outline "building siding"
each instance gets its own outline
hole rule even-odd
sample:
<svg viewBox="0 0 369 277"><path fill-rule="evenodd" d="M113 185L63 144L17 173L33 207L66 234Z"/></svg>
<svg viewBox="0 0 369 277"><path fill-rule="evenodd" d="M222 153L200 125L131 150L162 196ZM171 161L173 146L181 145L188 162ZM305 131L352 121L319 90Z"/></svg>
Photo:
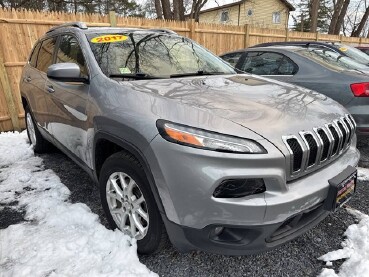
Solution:
<svg viewBox="0 0 369 277"><path fill-rule="evenodd" d="M215 23L217 24L222 23L230 25L240 25L251 24L259 27L272 28L286 28L288 23L288 19L289 11L288 7L279 0L248 0L241 4L225 8L202 13L201 13L199 18L199 22L206 23ZM226 22L221 22L221 15L224 10L227 10L229 15L229 20ZM280 24L273 23L273 12L280 12ZM247 15L249 10L252 10L252 16Z"/></svg>

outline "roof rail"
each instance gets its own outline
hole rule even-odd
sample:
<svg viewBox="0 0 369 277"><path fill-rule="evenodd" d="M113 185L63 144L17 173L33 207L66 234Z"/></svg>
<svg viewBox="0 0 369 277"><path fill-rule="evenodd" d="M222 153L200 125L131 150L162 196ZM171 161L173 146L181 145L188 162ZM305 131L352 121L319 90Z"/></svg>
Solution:
<svg viewBox="0 0 369 277"><path fill-rule="evenodd" d="M83 22L69 22L67 23L66 23L53 27L48 31L46 32L48 33L60 28L69 27L75 27L81 29L88 29L87 25Z"/></svg>
<svg viewBox="0 0 369 277"><path fill-rule="evenodd" d="M178 35L177 33L172 30L168 29L148 29L151 31L157 32L161 32L169 34L174 34Z"/></svg>

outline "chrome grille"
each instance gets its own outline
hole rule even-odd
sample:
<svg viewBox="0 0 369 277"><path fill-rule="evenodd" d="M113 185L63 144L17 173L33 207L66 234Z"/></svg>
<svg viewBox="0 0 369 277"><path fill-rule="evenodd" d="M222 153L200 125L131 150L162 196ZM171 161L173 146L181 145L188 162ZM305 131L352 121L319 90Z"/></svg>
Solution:
<svg viewBox="0 0 369 277"><path fill-rule="evenodd" d="M289 167L290 177L297 177L311 171L320 166L328 163L341 155L350 145L355 132L356 125L351 115L346 114L345 116L339 119L320 127L315 128L311 131L305 131L299 132L299 135L282 136L282 138L290 153L289 160Z"/></svg>

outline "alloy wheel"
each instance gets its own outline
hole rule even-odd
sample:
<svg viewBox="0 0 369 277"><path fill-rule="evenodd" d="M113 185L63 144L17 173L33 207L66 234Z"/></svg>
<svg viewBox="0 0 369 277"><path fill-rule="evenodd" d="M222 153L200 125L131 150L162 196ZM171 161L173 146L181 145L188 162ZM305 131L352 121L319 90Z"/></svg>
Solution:
<svg viewBox="0 0 369 277"><path fill-rule="evenodd" d="M123 172L115 172L109 176L106 186L106 196L109 209L114 221L119 229L131 237L140 240L146 236L149 226L149 216L146 201L141 190L133 178L132 178L127 174Z"/></svg>

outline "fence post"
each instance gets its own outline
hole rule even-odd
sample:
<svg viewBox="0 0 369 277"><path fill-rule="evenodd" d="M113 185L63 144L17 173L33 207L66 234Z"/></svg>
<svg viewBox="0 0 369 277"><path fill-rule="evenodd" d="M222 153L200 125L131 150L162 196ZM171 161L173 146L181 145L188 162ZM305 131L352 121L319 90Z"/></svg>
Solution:
<svg viewBox="0 0 369 277"><path fill-rule="evenodd" d="M361 46L362 42L362 37L360 37L359 40L359 46Z"/></svg>
<svg viewBox="0 0 369 277"><path fill-rule="evenodd" d="M0 49L0 82L4 92L6 101L8 108L9 113L13 127L13 130L18 131L20 131L20 127L17 109L16 108L10 84L4 63L4 60L2 54L2 49Z"/></svg>
<svg viewBox="0 0 369 277"><path fill-rule="evenodd" d="M244 27L245 36L244 37L244 48L248 48L250 43L250 29L249 24L245 24Z"/></svg>
<svg viewBox="0 0 369 277"><path fill-rule="evenodd" d="M190 39L195 40L196 33L195 26L195 19L191 19L189 20L190 26L189 24L190 33L189 35Z"/></svg>
<svg viewBox="0 0 369 277"><path fill-rule="evenodd" d="M287 27L285 30L286 32L285 37L285 41L288 42L289 40L289 30Z"/></svg>
<svg viewBox="0 0 369 277"><path fill-rule="evenodd" d="M318 41L319 41L319 32L316 32L316 36L315 40Z"/></svg>
<svg viewBox="0 0 369 277"><path fill-rule="evenodd" d="M342 43L343 41L343 37L345 36L341 35L339 36L340 40L339 42Z"/></svg>
<svg viewBox="0 0 369 277"><path fill-rule="evenodd" d="M116 27L117 25L116 15L115 11L109 11L109 18L110 26L112 27Z"/></svg>

